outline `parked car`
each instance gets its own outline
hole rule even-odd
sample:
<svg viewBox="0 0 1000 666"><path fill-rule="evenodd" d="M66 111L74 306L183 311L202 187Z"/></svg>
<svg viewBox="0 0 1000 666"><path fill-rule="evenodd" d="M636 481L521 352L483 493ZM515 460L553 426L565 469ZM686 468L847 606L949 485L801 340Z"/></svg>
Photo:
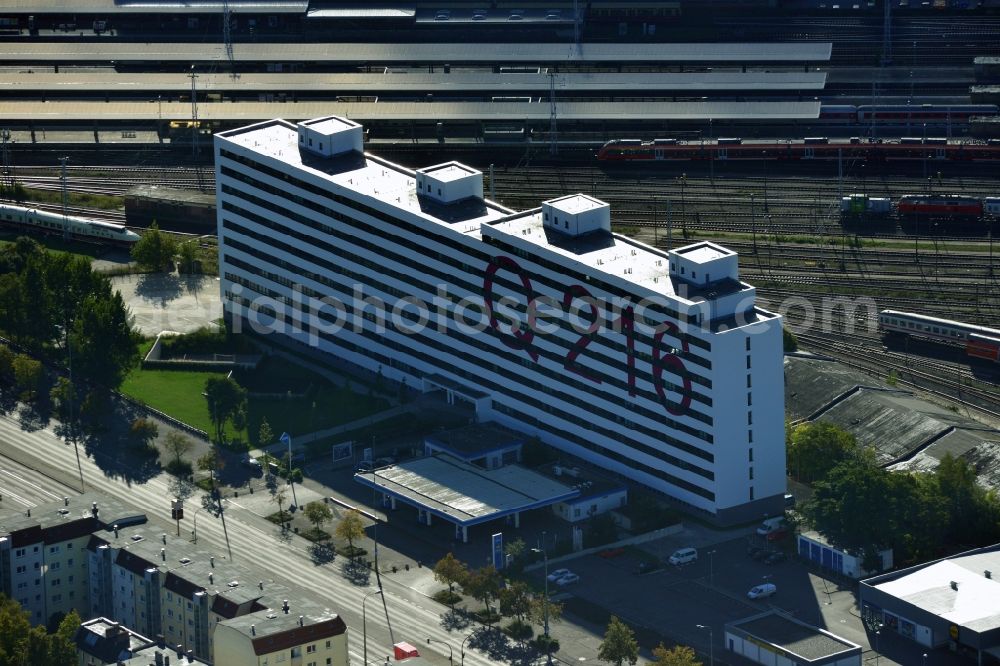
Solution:
<svg viewBox="0 0 1000 666"><path fill-rule="evenodd" d="M258 470L262 469L262 465L260 461L256 458L247 454L241 458L241 465L250 468L254 470Z"/></svg>
<svg viewBox="0 0 1000 666"><path fill-rule="evenodd" d="M355 473L369 473L374 470L374 466L372 461L364 461L359 462L355 468Z"/></svg>
<svg viewBox="0 0 1000 666"><path fill-rule="evenodd" d="M560 587L572 584L578 582L581 578L576 574L571 572L561 577L555 581L555 584Z"/></svg>
<svg viewBox="0 0 1000 666"><path fill-rule="evenodd" d="M678 565L685 564L697 561L698 557L698 551L692 547L685 547L677 550L668 558L668 562L672 565Z"/></svg>
<svg viewBox="0 0 1000 666"><path fill-rule="evenodd" d="M783 516L779 516L764 520L762 524L757 528L756 533L761 536L766 536L775 531L783 528L785 524L785 520Z"/></svg>
<svg viewBox="0 0 1000 666"><path fill-rule="evenodd" d="M748 598L752 600L766 598L776 594L776 585L771 583L763 583L755 586L749 590L747 594Z"/></svg>
<svg viewBox="0 0 1000 666"><path fill-rule="evenodd" d="M776 551L767 556L764 560L765 564L771 565L783 562L788 558L784 552Z"/></svg>
<svg viewBox="0 0 1000 666"><path fill-rule="evenodd" d="M565 568L561 568L553 571L548 574L547 579L550 582L554 582L566 575L571 574L571 570Z"/></svg>
<svg viewBox="0 0 1000 666"><path fill-rule="evenodd" d="M780 540L784 538L788 535L788 531L785 527L780 527L766 535L766 540L771 542Z"/></svg>

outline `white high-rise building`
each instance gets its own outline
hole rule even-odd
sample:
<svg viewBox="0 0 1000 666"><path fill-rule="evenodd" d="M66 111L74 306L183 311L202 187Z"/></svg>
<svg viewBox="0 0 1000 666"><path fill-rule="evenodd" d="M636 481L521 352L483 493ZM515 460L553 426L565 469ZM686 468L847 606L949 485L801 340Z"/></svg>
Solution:
<svg viewBox="0 0 1000 666"><path fill-rule="evenodd" d="M709 242L697 243L665 252L612 232L608 204L581 194L544 201L539 208L518 213L483 198L483 174L455 161L413 171L363 152L362 126L333 116L295 124L277 119L215 135L221 287L226 315L237 325L306 345L334 364L353 364L419 390L445 389L450 398L475 402L481 420L492 419L533 434L563 450L657 490L726 524L780 512L785 488L785 461L781 317L755 307L755 289L739 280L737 254Z"/></svg>

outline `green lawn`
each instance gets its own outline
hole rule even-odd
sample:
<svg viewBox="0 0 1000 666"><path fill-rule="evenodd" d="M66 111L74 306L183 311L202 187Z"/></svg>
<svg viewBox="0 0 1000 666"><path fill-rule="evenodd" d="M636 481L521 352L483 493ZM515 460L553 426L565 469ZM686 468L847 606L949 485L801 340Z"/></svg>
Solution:
<svg viewBox="0 0 1000 666"><path fill-rule="evenodd" d="M287 363L266 361L248 379L253 385L267 385L270 377L277 384L291 374L299 376L316 387L311 398L286 400L282 399L250 399L247 406L249 431L237 432L231 426L227 426L227 438L236 439L256 445L261 421L267 419L276 437L284 431L294 435L331 427L371 414L387 407L385 401L335 387L309 371ZM141 401L173 417L211 434L213 430L203 392L207 378L226 375L221 372L205 372L181 370L145 370L137 366L123 382L120 390L125 394ZM153 342L149 340L141 345L140 353L144 356Z"/></svg>

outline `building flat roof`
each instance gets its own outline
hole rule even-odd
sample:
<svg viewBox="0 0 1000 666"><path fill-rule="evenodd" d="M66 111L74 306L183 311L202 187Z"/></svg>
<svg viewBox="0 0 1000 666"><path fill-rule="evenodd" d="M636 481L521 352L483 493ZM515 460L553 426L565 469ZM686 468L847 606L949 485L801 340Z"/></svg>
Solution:
<svg viewBox="0 0 1000 666"><path fill-rule="evenodd" d="M759 639L792 653L809 661L813 661L851 651L861 652L861 646L823 630L773 611L768 612L732 623L728 626L736 627Z"/></svg>
<svg viewBox="0 0 1000 666"><path fill-rule="evenodd" d="M497 222L510 212L497 205L480 200L470 199L452 204L439 204L417 194L414 172L381 160L356 153L326 158L299 150L297 126L284 120L274 120L217 134L215 139L231 142L280 161L292 167L304 170L347 189L394 207L402 217L418 217L423 220L455 228L460 232L479 239L481 224Z"/></svg>
<svg viewBox="0 0 1000 666"><path fill-rule="evenodd" d="M551 83L549 75L544 73L450 72L448 73L407 72L403 73L242 73L235 77L221 73L198 74L197 87L199 92L270 92L291 91L304 92L325 91L346 93L411 93L488 92L497 96L517 92L549 93ZM553 77L557 95L561 92L593 92L623 90L692 92L822 90L825 86L826 72L776 72L766 73L692 72L687 73L560 73ZM80 72L72 71L5 73L0 80L0 92L58 91L107 93L190 92L190 78L183 73L156 73Z"/></svg>
<svg viewBox="0 0 1000 666"><path fill-rule="evenodd" d="M621 62L676 63L825 62L830 60L832 44L815 42L788 43L673 43L651 44L607 43L586 44L554 43L535 44L517 43L301 43L290 44L255 42L232 44L232 60L239 62L308 62L384 64L397 63L541 63ZM0 43L0 61L37 63L42 62L178 62L189 63L208 62L227 63L230 59L224 44L220 40L216 42L173 43L135 43L113 42L101 43L100 48L86 42L31 42L17 41Z"/></svg>
<svg viewBox="0 0 1000 666"><path fill-rule="evenodd" d="M458 454L484 454L522 445L527 437L523 434L512 430L493 422L486 422L473 424L459 428L435 433L424 438L426 442L433 445L446 448Z"/></svg>
<svg viewBox="0 0 1000 666"><path fill-rule="evenodd" d="M598 231L573 238L545 226L540 209L505 221L484 230L484 235L501 235L538 246L545 252L555 253L587 267L588 272L598 271L613 276L617 276L661 296L665 296L676 302L689 305L705 301L702 292L686 283L676 282L669 276L669 258L666 252L618 234ZM732 280L732 289L751 292L754 288ZM754 315L748 315L747 325L754 322Z"/></svg>
<svg viewBox="0 0 1000 666"><path fill-rule="evenodd" d="M485 470L447 455L437 455L411 461L370 472L354 474L356 481L425 509L451 522L468 526L497 519L515 513L548 506L577 496L580 492L521 466L511 465L491 470Z"/></svg>
<svg viewBox="0 0 1000 666"><path fill-rule="evenodd" d="M1000 572L1000 551L993 550L948 558L913 570L877 577L868 584L923 610L963 627L982 633L1000 628L1000 579L986 577L984 571ZM956 583L956 590L952 586L952 582Z"/></svg>
<svg viewBox="0 0 1000 666"><path fill-rule="evenodd" d="M359 122L382 121L484 120L491 121L548 121L551 115L548 103L493 102L388 102L384 103L302 102L291 104L276 102L249 102L245 103L198 103L198 118L203 121L233 121L250 123L280 117L304 119L335 112ZM600 120L621 121L626 118L651 121L758 120L815 119L819 114L820 102L655 102L567 102L557 103L559 121L591 121ZM12 100L0 102L0 120L67 121L119 120L132 121L186 120L191 118L191 104L176 102L105 102L57 101L41 102Z"/></svg>

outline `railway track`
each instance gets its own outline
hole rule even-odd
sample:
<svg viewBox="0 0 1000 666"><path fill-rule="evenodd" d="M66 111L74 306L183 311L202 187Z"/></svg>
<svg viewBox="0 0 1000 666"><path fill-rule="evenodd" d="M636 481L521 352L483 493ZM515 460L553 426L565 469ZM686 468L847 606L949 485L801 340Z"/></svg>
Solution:
<svg viewBox="0 0 1000 666"><path fill-rule="evenodd" d="M899 358L894 353L872 347L833 340L823 336L803 333L797 336L804 347L836 358L847 365L870 373L874 371L878 376L886 377L890 371L895 372L898 384L921 390L962 405L993 419L1000 419L1000 397L984 390L967 386L964 382L940 377L925 371L916 369L909 357Z"/></svg>

